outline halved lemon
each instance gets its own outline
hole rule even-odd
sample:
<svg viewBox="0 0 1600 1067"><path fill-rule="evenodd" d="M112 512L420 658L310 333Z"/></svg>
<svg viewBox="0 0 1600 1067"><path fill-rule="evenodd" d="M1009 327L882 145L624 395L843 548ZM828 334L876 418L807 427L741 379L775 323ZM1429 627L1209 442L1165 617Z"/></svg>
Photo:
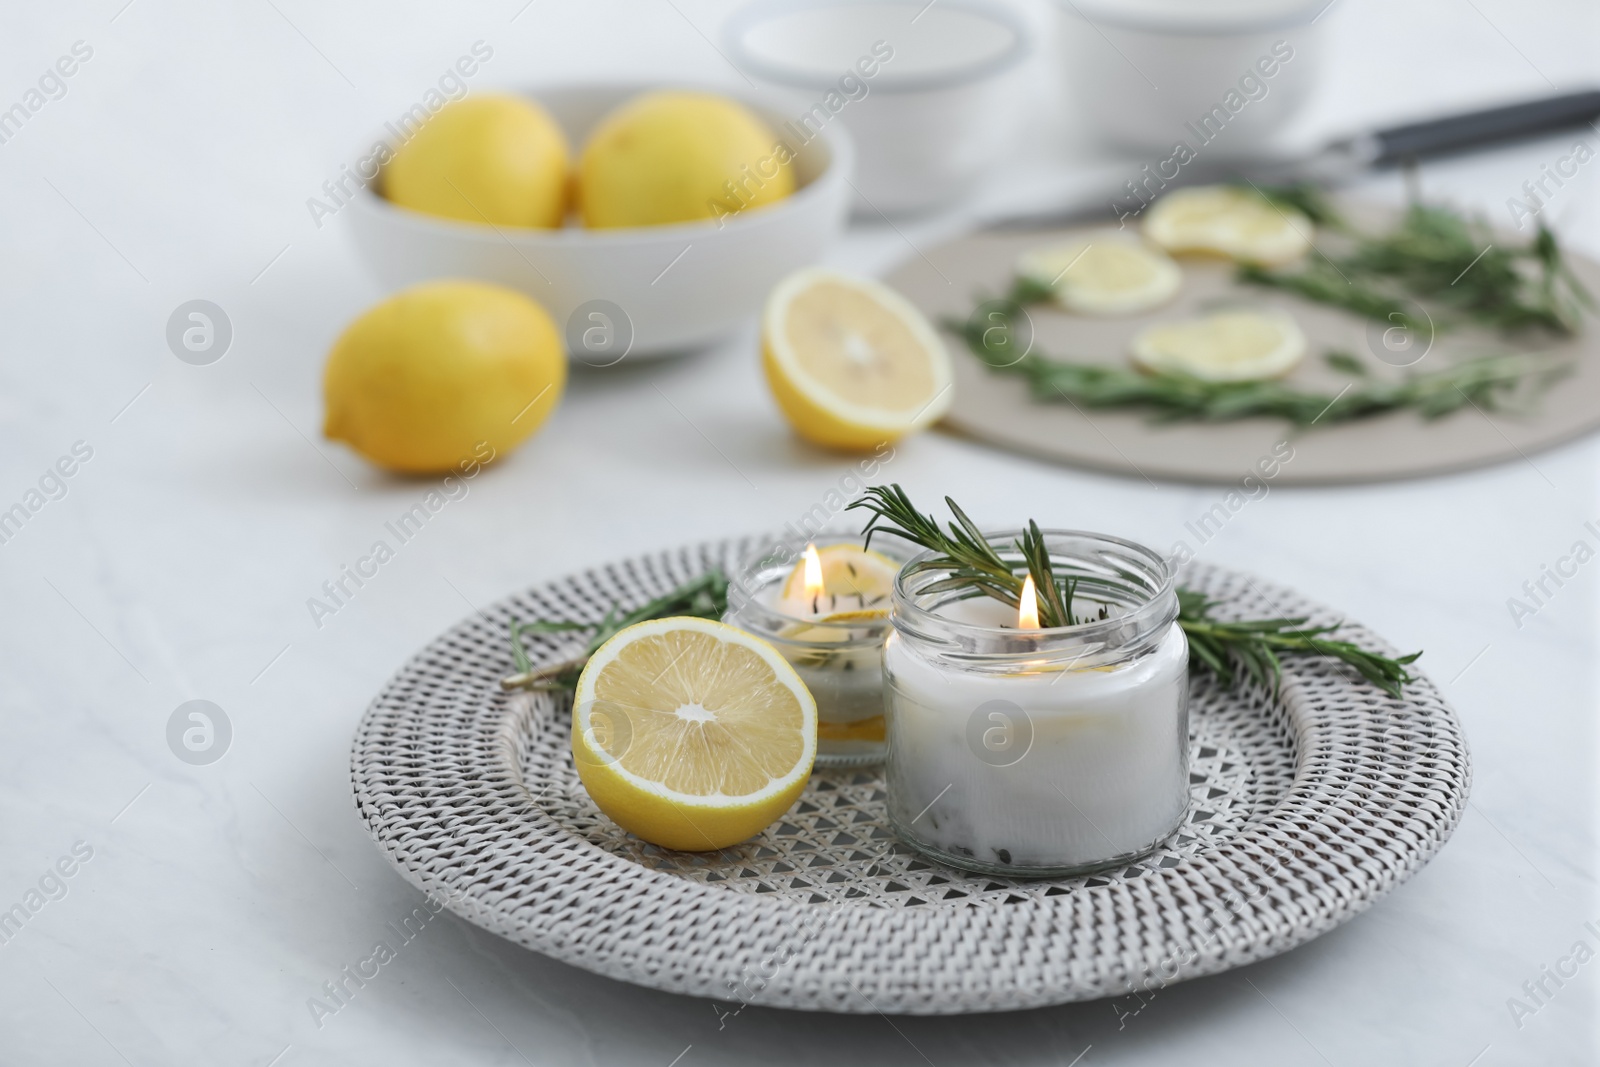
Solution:
<svg viewBox="0 0 1600 1067"><path fill-rule="evenodd" d="M1131 347L1134 361L1152 371L1183 374L1208 381L1231 382L1257 380L1282 376L1295 366L1304 355L1307 340L1293 319L1285 313L1229 310L1186 321L1152 326L1136 336Z"/></svg>
<svg viewBox="0 0 1600 1067"><path fill-rule="evenodd" d="M817 714L814 699L791 665L765 641L723 623L698 618L680 617L642 622L619 632L594 653L579 679L574 700L572 746L579 777L601 811L626 830L655 845L690 851L715 850L746 840L780 818L802 792L814 764L817 742Z"/></svg>
<svg viewBox="0 0 1600 1067"><path fill-rule="evenodd" d="M1143 226L1144 236L1170 253L1208 253L1265 265L1283 265L1303 257L1310 248L1314 224L1302 212L1275 204L1252 189L1227 184L1180 189L1161 197L1150 209Z"/></svg>
<svg viewBox="0 0 1600 1067"><path fill-rule="evenodd" d="M763 367L778 406L799 435L815 443L845 450L869 450L929 425L943 415L950 405L952 385L950 359L942 341L922 313L897 293L878 282L814 267L792 275L774 288L765 305L762 322Z"/></svg>
<svg viewBox="0 0 1600 1067"><path fill-rule="evenodd" d="M1055 302L1069 311L1092 315L1123 315L1141 312L1165 304L1179 289L1183 276L1177 264L1163 252L1117 236L1096 236L1027 252L1019 258L1016 268L1020 275L1052 290Z"/></svg>
<svg viewBox="0 0 1600 1067"><path fill-rule="evenodd" d="M894 581L901 565L877 552L855 545L843 543L825 546L817 550L822 589L808 595L806 589L806 559L797 562L784 583L782 597L789 605L829 623L876 619L886 616Z"/></svg>

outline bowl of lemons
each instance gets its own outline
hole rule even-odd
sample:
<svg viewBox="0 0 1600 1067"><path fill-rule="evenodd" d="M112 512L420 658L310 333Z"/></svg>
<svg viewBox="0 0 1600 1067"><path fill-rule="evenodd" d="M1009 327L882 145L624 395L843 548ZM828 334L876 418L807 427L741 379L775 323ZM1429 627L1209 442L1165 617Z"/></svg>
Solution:
<svg viewBox="0 0 1600 1067"><path fill-rule="evenodd" d="M516 93L487 91L451 103L378 145L379 175L349 201L352 230L365 261L383 285L396 289L436 279L468 279L520 290L547 311L574 363L602 366L700 348L723 338L751 321L778 280L818 260L845 224L853 150L841 126L797 129L762 99L720 91L635 85L584 85Z"/></svg>

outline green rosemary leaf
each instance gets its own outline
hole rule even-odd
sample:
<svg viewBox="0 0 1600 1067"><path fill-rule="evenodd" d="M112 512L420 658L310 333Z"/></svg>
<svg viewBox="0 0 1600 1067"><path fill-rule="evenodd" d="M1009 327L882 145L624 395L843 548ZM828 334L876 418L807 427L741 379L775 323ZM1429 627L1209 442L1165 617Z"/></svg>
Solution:
<svg viewBox="0 0 1600 1067"><path fill-rule="evenodd" d="M1347 228L1347 223L1323 191L1317 185L1307 182L1285 185L1249 186L1280 208L1296 210L1308 217L1314 224L1335 229Z"/></svg>
<svg viewBox="0 0 1600 1067"><path fill-rule="evenodd" d="M1542 227L1531 242L1523 246L1507 245L1482 220L1469 218L1446 206L1413 204L1392 231L1380 234L1353 233L1353 250L1335 258L1319 258L1296 270L1278 271L1243 265L1237 274L1241 281L1280 288L1381 321L1410 329L1431 330L1430 322L1419 321L1407 310L1415 300L1428 300L1469 320L1508 332L1537 327L1565 335L1576 331L1584 309L1594 308L1593 298L1568 268L1554 234ZM1448 329L1453 323L1447 318L1433 325Z"/></svg>
<svg viewBox="0 0 1600 1067"><path fill-rule="evenodd" d="M1017 544L1026 562L1028 571L1034 582L1041 624L1047 627L1073 625L1074 619L1070 609L1071 597L1071 582L1069 578L1065 591L1058 583L1052 569L1049 550L1040 529L1035 521L1030 520L1022 538Z"/></svg>
<svg viewBox="0 0 1600 1067"><path fill-rule="evenodd" d="M1052 300L1055 292L1052 286L1033 278L1020 275L1013 279L1012 286L1004 300L1018 307Z"/></svg>
<svg viewBox="0 0 1600 1067"><path fill-rule="evenodd" d="M1418 320L1409 313L1410 304L1401 298L1385 294L1365 284L1359 284L1340 272L1340 268L1330 261L1318 259L1295 271L1273 271L1255 264L1241 264L1236 275L1241 282L1282 289L1312 301L1343 308L1359 315L1412 331L1425 332L1430 328L1429 320Z"/></svg>
<svg viewBox="0 0 1600 1067"><path fill-rule="evenodd" d="M1351 354L1341 351L1329 351L1323 357L1326 364L1333 369L1354 377L1366 377L1371 373L1366 364Z"/></svg>
<svg viewBox="0 0 1600 1067"><path fill-rule="evenodd" d="M1188 634L1191 656L1191 666L1196 660L1211 669L1223 687L1231 689L1235 682L1233 671L1229 664L1226 649L1211 638L1201 635Z"/></svg>
<svg viewBox="0 0 1600 1067"><path fill-rule="evenodd" d="M612 604L598 623L557 620L513 621L510 626L510 637L517 674L502 681L502 688L539 688L572 690L576 685L584 664L597 649L618 632L637 623L652 619L685 616L719 619L727 612L729 582L720 569L713 569L627 613L622 613L621 604ZM533 668L522 640L524 634L544 634L587 630L591 635L581 655L543 669Z"/></svg>
<svg viewBox="0 0 1600 1067"><path fill-rule="evenodd" d="M1369 652L1349 642L1330 638L1336 625L1309 626L1307 618L1295 617L1226 621L1215 617L1216 602L1196 591L1180 587L1176 592L1179 605L1177 621L1189 640L1192 667L1210 669L1224 687L1232 688L1241 674L1274 692L1281 683L1283 654L1311 654L1340 660L1392 697L1400 698L1405 684L1416 680L1405 668L1420 656L1420 652L1392 658ZM881 528L910 540L952 562L973 553L966 541L978 529L949 497L947 502L960 519L946 534L932 517L919 513L899 484L871 488L850 506L873 512L867 528ZM1021 570L1032 577L1039 594L1041 623L1048 626L1080 623L1072 611L1076 577L1055 575L1041 529L1031 519L1017 547L1022 559ZM985 558L983 569L956 570L930 587L929 591L951 591L966 587L1015 607L1024 579L989 549L996 571Z"/></svg>
<svg viewBox="0 0 1600 1067"><path fill-rule="evenodd" d="M1252 417L1278 418L1300 427L1326 426L1406 409L1416 410L1426 419L1440 418L1472 403L1486 412L1519 409L1573 368L1569 360L1532 352L1485 356L1394 381L1368 378L1336 395L1305 391L1279 381L1214 382L1174 373L1147 373L1116 365L1068 361L1033 353L1007 366L990 365L990 371L1023 378L1035 402L1067 402L1088 410L1137 408L1147 410L1154 422L1223 422ZM978 358L989 361L962 324L947 321L945 325L964 337Z"/></svg>

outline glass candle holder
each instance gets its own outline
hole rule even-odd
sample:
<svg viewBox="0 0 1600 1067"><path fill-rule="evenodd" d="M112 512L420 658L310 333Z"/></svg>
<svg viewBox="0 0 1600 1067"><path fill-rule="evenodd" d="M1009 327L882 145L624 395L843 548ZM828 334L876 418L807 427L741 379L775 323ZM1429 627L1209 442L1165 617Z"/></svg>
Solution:
<svg viewBox="0 0 1600 1067"><path fill-rule="evenodd" d="M1159 554L1132 542L1088 532L1045 531L1045 542L1056 576L1073 580L1072 612L1080 624L1042 629L1018 629L1018 608L967 588L939 588L950 572L927 565L934 554L923 552L902 568L893 590L892 627L884 652L888 736L887 803L891 823L906 842L948 864L990 874L1063 876L1125 863L1150 851L1182 822L1188 803L1188 644L1178 624L1174 571ZM984 535L1018 575L1027 570L1015 548L1020 531Z"/></svg>
<svg viewBox="0 0 1600 1067"><path fill-rule="evenodd" d="M769 641L794 667L816 700L819 725L817 766L857 766L881 762L887 749L883 693L882 648L890 629L888 593L878 602L847 594L835 594L823 602L800 607L782 594L799 557L793 552L779 549L744 563L730 588L729 609L723 620ZM913 547L881 534L873 539L872 550L900 564L913 554ZM811 543L821 551L835 545L862 545L859 534L818 535ZM854 616L829 622L828 616Z"/></svg>

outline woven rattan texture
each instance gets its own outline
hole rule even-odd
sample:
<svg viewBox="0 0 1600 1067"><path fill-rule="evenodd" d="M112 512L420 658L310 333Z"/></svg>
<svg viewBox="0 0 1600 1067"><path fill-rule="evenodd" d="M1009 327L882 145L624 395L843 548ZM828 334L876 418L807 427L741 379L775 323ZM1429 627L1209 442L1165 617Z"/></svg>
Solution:
<svg viewBox="0 0 1600 1067"><path fill-rule="evenodd" d="M568 750L569 711L564 699L501 693L497 680L513 669L505 632L511 618L598 619L610 604L636 605L742 553L749 543L700 546L599 568L507 599L440 636L400 671L368 709L355 738L351 767L357 807L376 840L405 877L472 922L540 952L621 980L728 1001L843 1012L931 1013L1003 1010L1115 995L1227 969L1287 950L1352 917L1418 869L1443 843L1459 819L1469 785L1469 758L1456 717L1425 679L1394 701L1331 661L1293 657L1278 698L1253 687L1227 693L1197 676L1191 708L1192 804L1186 823L1150 857L1124 868L1068 880L1017 880L967 874L930 862L896 840L887 827L877 769L819 771L789 816L751 842L713 854L672 853L631 838L598 813L578 782ZM1242 616L1303 615L1331 623L1339 617L1293 594L1235 572L1196 566L1184 579ZM1353 624L1343 636L1392 653L1385 644ZM556 658L572 650L550 639L534 656Z"/></svg>

